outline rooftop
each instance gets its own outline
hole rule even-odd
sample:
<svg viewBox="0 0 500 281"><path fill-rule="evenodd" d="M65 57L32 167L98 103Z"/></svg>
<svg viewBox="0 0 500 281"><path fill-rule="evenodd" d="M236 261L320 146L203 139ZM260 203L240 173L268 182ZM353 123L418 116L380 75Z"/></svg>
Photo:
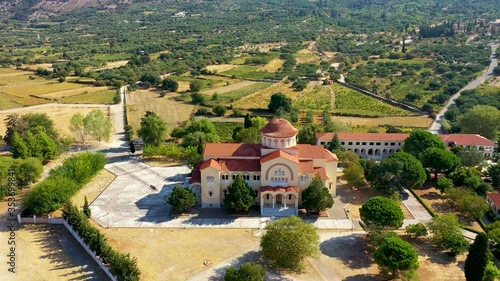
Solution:
<svg viewBox="0 0 500 281"><path fill-rule="evenodd" d="M276 118L269 121L269 122L266 126L261 129L260 132L264 135L271 137L290 137L294 136L298 133L298 129L294 128L288 120L280 118Z"/></svg>
<svg viewBox="0 0 500 281"><path fill-rule="evenodd" d="M489 193L488 192L487 197L491 199L496 206L500 206L500 193Z"/></svg>

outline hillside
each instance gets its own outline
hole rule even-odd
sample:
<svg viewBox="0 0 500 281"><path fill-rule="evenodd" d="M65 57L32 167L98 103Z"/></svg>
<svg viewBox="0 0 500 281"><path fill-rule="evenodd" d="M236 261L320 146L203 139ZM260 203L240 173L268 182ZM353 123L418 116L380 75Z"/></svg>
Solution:
<svg viewBox="0 0 500 281"><path fill-rule="evenodd" d="M105 0L50 0L52 1L44 0L0 0L0 17L4 17L19 20L27 20L42 19L52 15L63 13L90 7L99 7L114 8L114 2L126 2L128 1Z"/></svg>

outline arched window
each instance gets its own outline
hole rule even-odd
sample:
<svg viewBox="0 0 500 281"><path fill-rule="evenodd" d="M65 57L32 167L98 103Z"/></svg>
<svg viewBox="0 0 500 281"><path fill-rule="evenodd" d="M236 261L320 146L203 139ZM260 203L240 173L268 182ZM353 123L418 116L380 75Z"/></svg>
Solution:
<svg viewBox="0 0 500 281"><path fill-rule="evenodd" d="M212 176L207 176L206 179L207 183L214 183L214 177Z"/></svg>
<svg viewBox="0 0 500 281"><path fill-rule="evenodd" d="M260 174L253 174L253 180L256 181L260 181Z"/></svg>
<svg viewBox="0 0 500 281"><path fill-rule="evenodd" d="M248 174L243 174L242 176L245 181L251 180L250 179L250 175Z"/></svg>
<svg viewBox="0 0 500 281"><path fill-rule="evenodd" d="M308 175L304 174L300 176L300 182L303 183L307 182L308 178Z"/></svg>
<svg viewBox="0 0 500 281"><path fill-rule="evenodd" d="M234 174L232 174L232 180L234 181L236 179L237 175L236 173Z"/></svg>
<svg viewBox="0 0 500 281"><path fill-rule="evenodd" d="M228 179L229 181L229 175L227 174L222 174L221 176L221 180L227 181Z"/></svg>

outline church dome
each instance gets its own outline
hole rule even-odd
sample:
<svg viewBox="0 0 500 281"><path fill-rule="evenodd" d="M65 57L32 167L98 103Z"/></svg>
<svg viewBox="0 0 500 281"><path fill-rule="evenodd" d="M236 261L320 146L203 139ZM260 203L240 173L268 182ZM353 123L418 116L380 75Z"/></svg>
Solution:
<svg viewBox="0 0 500 281"><path fill-rule="evenodd" d="M267 125L260 130L261 133L266 136L271 137L283 138L296 136L297 132L298 134L298 129L294 128L288 120L280 118L275 118L270 121Z"/></svg>

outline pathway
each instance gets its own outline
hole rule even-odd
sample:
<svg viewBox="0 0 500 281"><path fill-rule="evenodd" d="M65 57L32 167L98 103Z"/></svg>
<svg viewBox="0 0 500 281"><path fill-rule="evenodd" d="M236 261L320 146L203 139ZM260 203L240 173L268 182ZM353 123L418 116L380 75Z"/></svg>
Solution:
<svg viewBox="0 0 500 281"><path fill-rule="evenodd" d="M444 119L444 115L451 106L455 104L455 100L459 98L463 90L470 90L475 88L482 84L485 80L493 75L493 70L498 64L497 60L495 57L496 49L500 46L497 44L491 44L492 55L491 56L491 62L486 72L482 75L471 82L458 92L451 97L444 107L436 116L435 121L431 125L428 130L429 131L436 134L440 133L442 125L441 123Z"/></svg>

